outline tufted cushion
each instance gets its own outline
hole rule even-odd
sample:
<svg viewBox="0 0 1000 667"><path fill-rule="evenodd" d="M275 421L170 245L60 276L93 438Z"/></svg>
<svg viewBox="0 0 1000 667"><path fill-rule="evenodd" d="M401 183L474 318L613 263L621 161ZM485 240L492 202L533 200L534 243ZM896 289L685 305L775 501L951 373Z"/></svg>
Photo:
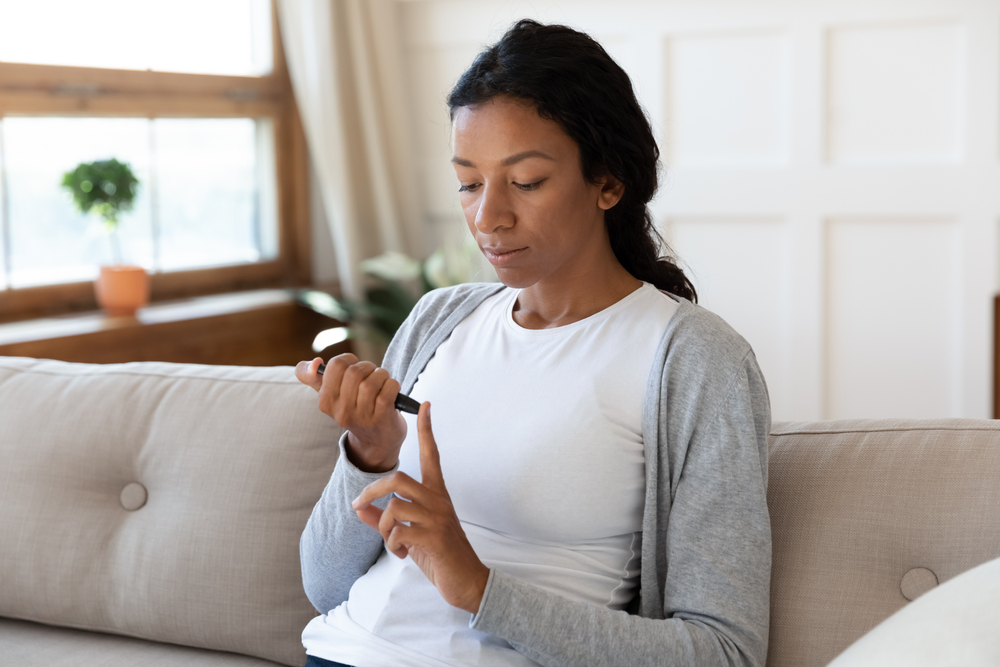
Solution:
<svg viewBox="0 0 1000 667"><path fill-rule="evenodd" d="M1000 559L995 559L961 574L895 613L847 649L828 667L882 667L896 665L911 667L994 667L1000 663L1000 613L997 603L1000 598Z"/></svg>
<svg viewBox="0 0 1000 667"><path fill-rule="evenodd" d="M101 366L0 356L0 612L1 616L246 654L294 666L306 661L300 642L301 629L316 613L302 590L298 548L301 532L334 467L340 428L317 410L315 392L295 381L291 367L257 368L187 365L149 362Z"/></svg>
<svg viewBox="0 0 1000 667"><path fill-rule="evenodd" d="M947 420L863 420L775 424L770 442L768 502L772 520L773 554L769 667L816 667L823 666L875 626L908 603L908 597L919 600L955 576L1000 555L1000 421L951 419Z"/></svg>

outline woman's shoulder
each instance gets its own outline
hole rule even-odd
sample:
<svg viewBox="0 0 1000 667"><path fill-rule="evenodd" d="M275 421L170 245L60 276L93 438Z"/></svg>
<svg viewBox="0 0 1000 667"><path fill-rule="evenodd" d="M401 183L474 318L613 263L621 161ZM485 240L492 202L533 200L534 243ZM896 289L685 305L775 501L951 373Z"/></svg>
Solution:
<svg viewBox="0 0 1000 667"><path fill-rule="evenodd" d="M416 315L423 316L430 312L438 316L442 315L446 316L453 312L461 310L465 307L477 305L490 296L506 288L502 283L494 282L487 283L464 283L458 285L433 289L422 296L414 309Z"/></svg>
<svg viewBox="0 0 1000 667"><path fill-rule="evenodd" d="M407 320L406 327L411 335L420 336L431 330L435 330L446 324L454 325L470 313L485 300L506 287L501 283L465 283L459 285L434 289L422 296L417 303Z"/></svg>
<svg viewBox="0 0 1000 667"><path fill-rule="evenodd" d="M383 360L383 365L395 377L402 378L417 353L429 345L432 349L445 338L455 326L487 298L505 288L502 283L468 283L455 286L435 289L422 296L393 338Z"/></svg>
<svg viewBox="0 0 1000 667"><path fill-rule="evenodd" d="M745 371L748 365L756 368L756 360L750 343L724 319L708 309L681 297L675 297L679 302L679 307L669 323L661 341L658 357L663 365L666 374L686 376L690 373L705 379L714 378L723 381Z"/></svg>
<svg viewBox="0 0 1000 667"><path fill-rule="evenodd" d="M650 394L657 402L669 395L668 407L672 413L683 415L683 423L692 423L693 414L710 419L720 412L721 407L734 399L746 407L749 423L767 425L763 430L757 429L765 440L770 421L769 398L766 383L750 343L720 316L685 299L679 299L680 305L661 341L658 376L651 379ZM738 415L728 414L734 420Z"/></svg>

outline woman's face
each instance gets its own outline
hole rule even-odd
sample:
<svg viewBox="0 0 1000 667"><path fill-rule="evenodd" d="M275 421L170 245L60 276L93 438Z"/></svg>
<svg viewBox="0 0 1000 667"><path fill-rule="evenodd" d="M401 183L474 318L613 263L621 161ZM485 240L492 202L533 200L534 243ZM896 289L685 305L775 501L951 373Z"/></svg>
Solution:
<svg viewBox="0 0 1000 667"><path fill-rule="evenodd" d="M540 117L532 104L499 96L481 105L456 109L453 124L453 163L460 185L460 199L470 231L505 285L523 288L545 281L557 285L565 281L585 281L597 262L612 256L604 225L604 212L621 198L621 186L615 181L609 186L587 182L582 173L579 148L557 122Z"/></svg>

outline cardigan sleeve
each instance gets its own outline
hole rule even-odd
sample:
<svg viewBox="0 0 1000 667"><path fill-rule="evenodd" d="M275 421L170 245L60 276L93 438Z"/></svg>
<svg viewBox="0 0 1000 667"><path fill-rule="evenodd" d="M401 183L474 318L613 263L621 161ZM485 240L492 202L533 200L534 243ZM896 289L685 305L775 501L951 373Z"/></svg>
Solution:
<svg viewBox="0 0 1000 667"><path fill-rule="evenodd" d="M304 589L309 600L320 613L326 614L347 599L355 580L365 574L382 553L384 545L381 535L360 520L350 504L367 485L386 475L391 474L395 469L382 473L370 473L360 470L350 462L344 451L346 431L339 440L340 453L335 469L321 497L314 507L300 540L300 556ZM389 495L373 503L383 509L388 503Z"/></svg>
<svg viewBox="0 0 1000 667"><path fill-rule="evenodd" d="M703 399L688 408L679 424L667 424L661 429L660 456L673 458L663 469L679 468L675 481L660 480L659 504L665 530L642 538L662 540L657 551L667 560L662 582L663 618L645 618L563 598L494 568L479 610L469 623L472 628L502 637L528 657L548 667L621 665L724 666L762 667L766 660L771 547L769 517L766 504L766 441L770 418L766 389L752 353L747 353L741 366L730 372L722 391L692 391L686 396ZM664 415L683 409L684 396L672 396L675 405L663 405ZM642 568L657 567L643 560Z"/></svg>

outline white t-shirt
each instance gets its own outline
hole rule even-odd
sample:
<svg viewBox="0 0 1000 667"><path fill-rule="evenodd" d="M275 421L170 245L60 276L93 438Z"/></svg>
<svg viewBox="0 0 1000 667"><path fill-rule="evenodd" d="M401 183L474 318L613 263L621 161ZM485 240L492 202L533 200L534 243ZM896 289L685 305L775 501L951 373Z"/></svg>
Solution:
<svg viewBox="0 0 1000 667"><path fill-rule="evenodd" d="M565 326L537 331L516 325L511 314L520 290L504 289L484 302L456 327L421 373L410 396L432 402L432 421L445 482L466 535L483 563L565 597L613 609L625 608L638 586L640 537L645 488L643 441L641 431L643 403L654 352L678 303L647 283L600 313ZM470 613L448 605L411 559L399 559L385 551L372 568L354 583L347 602L310 622L302 636L308 654L360 667L388 665L474 665L504 667L535 664L497 637L469 629ZM407 415L408 432L400 453L400 470L420 480L416 417Z"/></svg>

